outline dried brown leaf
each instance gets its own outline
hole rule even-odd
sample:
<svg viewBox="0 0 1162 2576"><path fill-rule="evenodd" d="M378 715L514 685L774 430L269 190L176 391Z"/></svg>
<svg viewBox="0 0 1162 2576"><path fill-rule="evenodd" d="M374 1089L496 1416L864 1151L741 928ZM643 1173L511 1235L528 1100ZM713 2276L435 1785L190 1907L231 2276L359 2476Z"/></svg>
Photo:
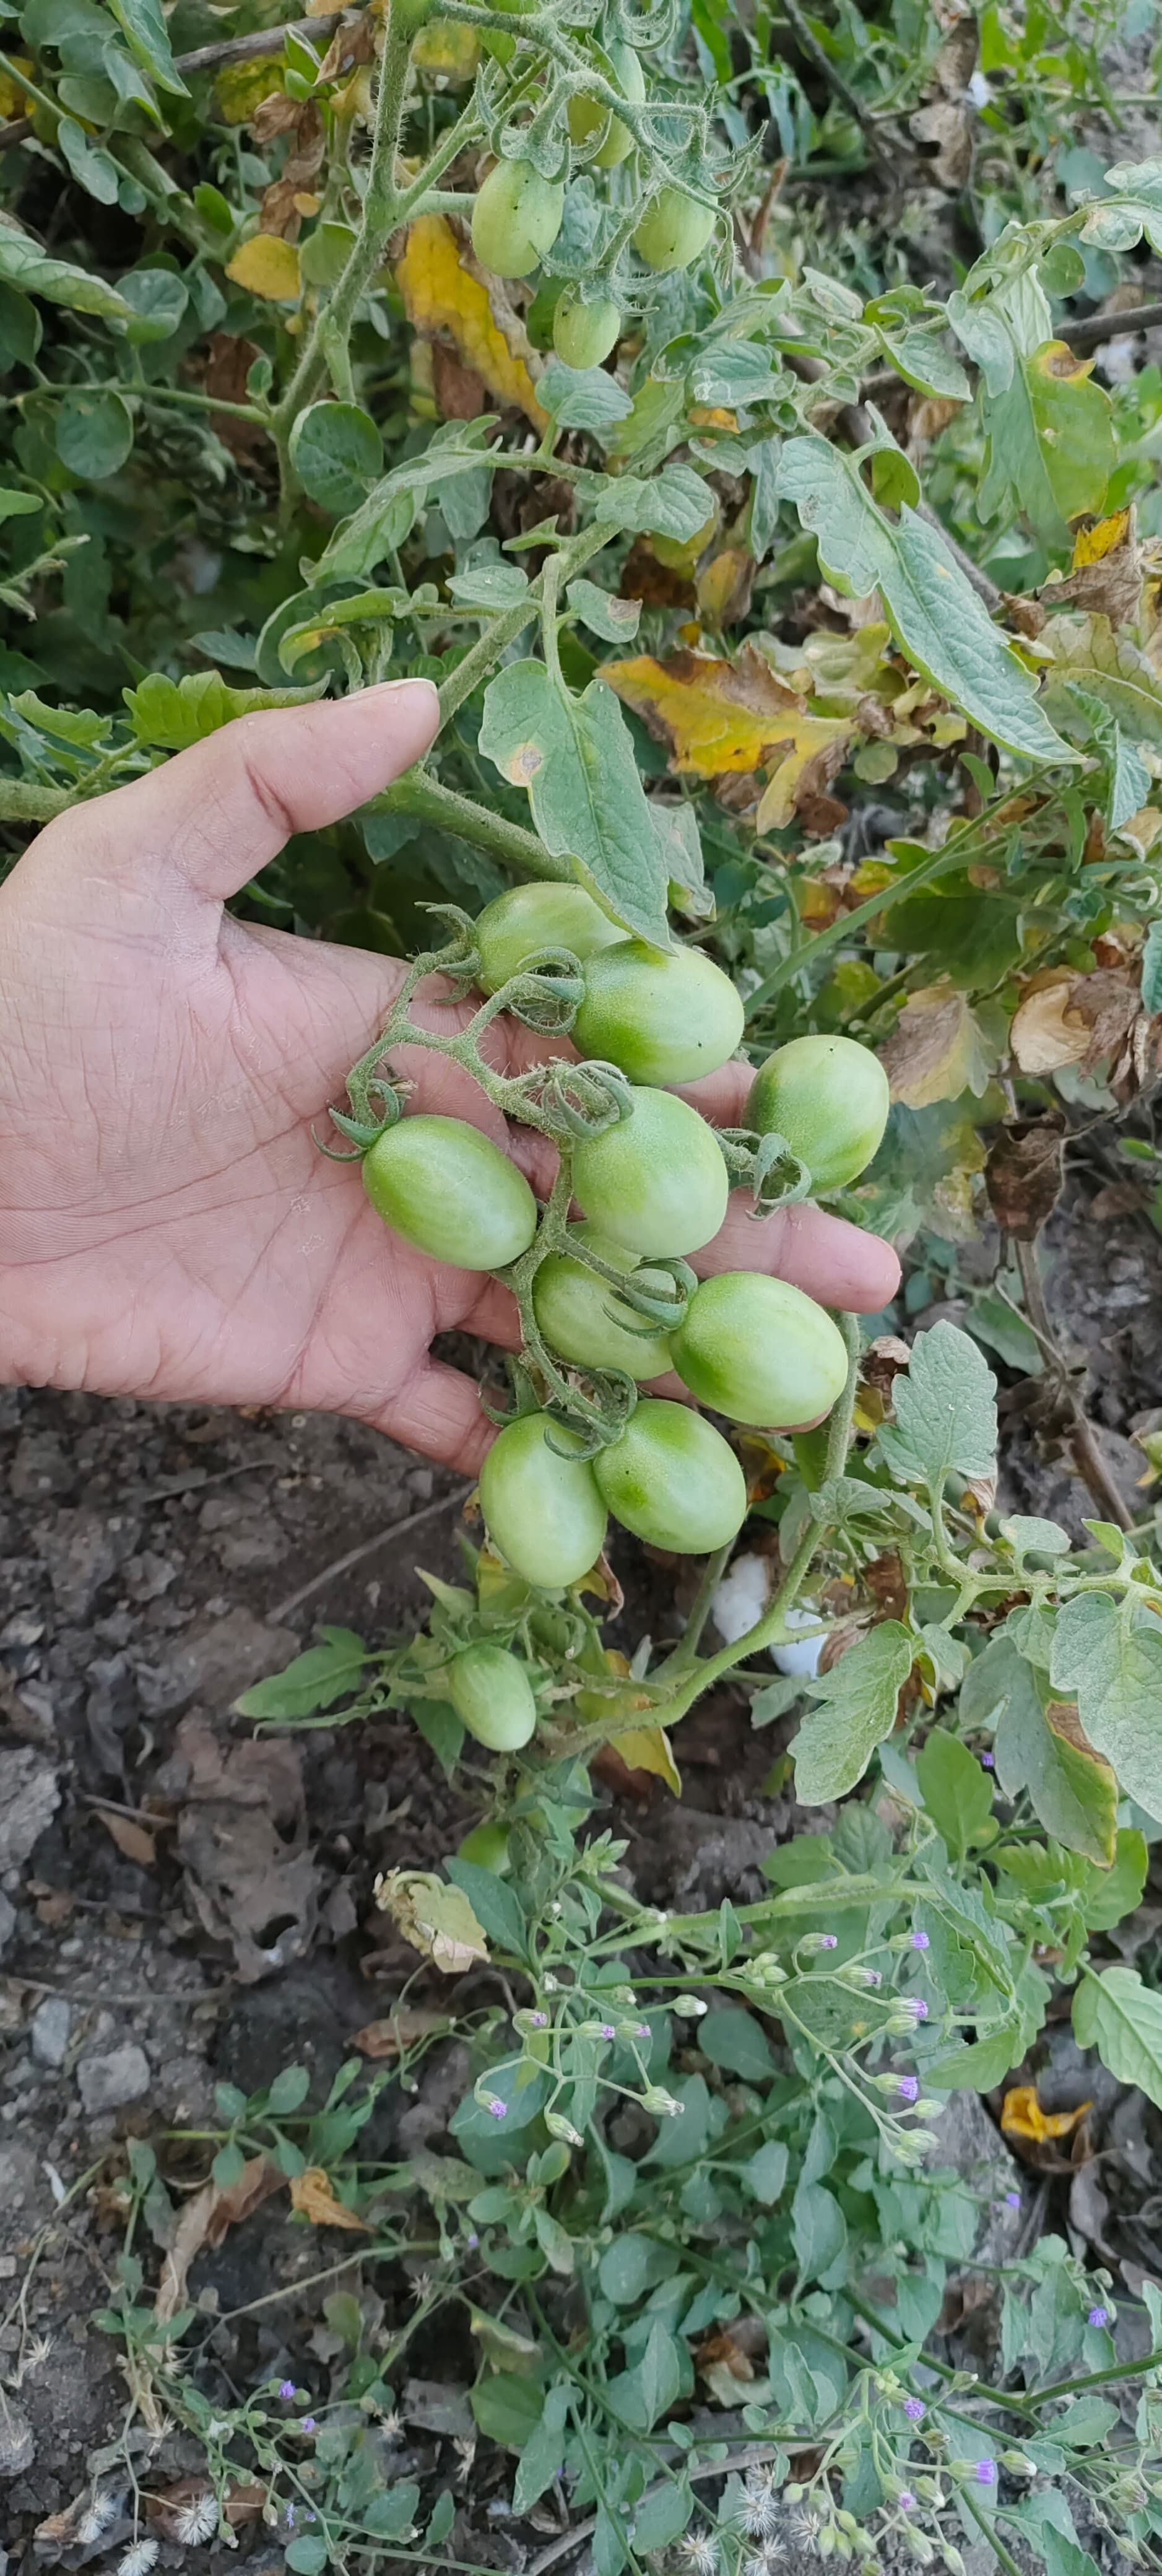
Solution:
<svg viewBox="0 0 1162 2576"><path fill-rule="evenodd" d="M185 2302L187 2278L191 2264L202 2250L219 2246L229 2228L247 2218L269 2195L283 2187L285 2179L265 2155L250 2157L237 2181L226 2187L209 2182L183 2207L171 2244L165 2255L155 2306L156 2321L167 2322Z"/></svg>
<svg viewBox="0 0 1162 2576"><path fill-rule="evenodd" d="M443 2032L449 2028L448 2017L435 2009L400 2005L392 2014L366 2023L353 2036L352 2045L363 2055L374 2061L395 2058L427 2036Z"/></svg>
<svg viewBox="0 0 1162 2576"><path fill-rule="evenodd" d="M337 2199L329 2178L323 2168L311 2167L290 2179L291 2207L315 2226L333 2226L352 2231L367 2232L369 2224Z"/></svg>
<svg viewBox="0 0 1162 2576"><path fill-rule="evenodd" d="M985 1169L986 1187L993 1212L1001 1226L1017 1241L1033 1242L1057 1205L1063 1184L1064 1115L1054 1112L1037 1119L1007 1121L991 1146Z"/></svg>

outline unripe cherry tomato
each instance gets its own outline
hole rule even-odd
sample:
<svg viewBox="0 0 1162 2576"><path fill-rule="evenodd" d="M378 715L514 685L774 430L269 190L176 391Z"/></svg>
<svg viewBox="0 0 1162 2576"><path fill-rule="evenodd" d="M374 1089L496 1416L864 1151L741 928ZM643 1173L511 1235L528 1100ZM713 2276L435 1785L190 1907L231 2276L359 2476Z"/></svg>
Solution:
<svg viewBox="0 0 1162 2576"><path fill-rule="evenodd" d="M728 976L696 947L659 951L636 939L626 939L586 961L584 998L573 1025L573 1040L582 1054L614 1063L638 1083L667 1085L692 1081L724 1064L740 1043L744 1025L743 1002Z"/></svg>
<svg viewBox="0 0 1162 2576"><path fill-rule="evenodd" d="M601 948L622 942L625 930L611 919L582 886L546 881L515 886L491 902L478 917L473 927L480 963L477 980L484 991L490 995L539 953L550 948L567 948L583 962Z"/></svg>
<svg viewBox="0 0 1162 2576"><path fill-rule="evenodd" d="M656 271L663 273L688 268L708 245L717 219L715 211L673 186L664 186L645 212L633 235L633 241L642 258Z"/></svg>
<svg viewBox="0 0 1162 2576"><path fill-rule="evenodd" d="M630 103L641 104L645 97L645 80L639 56L635 48L616 40L607 50L606 57L617 85ZM596 99L582 93L569 101L568 126L571 139L578 147L586 144L604 121L606 112ZM613 116L605 139L587 166L604 170L619 166L633 148L633 135L622 119Z"/></svg>
<svg viewBox="0 0 1162 2576"><path fill-rule="evenodd" d="M490 1535L507 1562L526 1582L548 1590L561 1590L586 1574L602 1550L606 1526L605 1509L589 1462L549 1447L546 1435L550 1427L545 1414L530 1414L505 1425L485 1458L479 1481L481 1505ZM569 1431L553 1424L552 1439L569 1451L580 1444Z"/></svg>
<svg viewBox="0 0 1162 2576"><path fill-rule="evenodd" d="M583 1139L574 1152L573 1174L575 1194L585 1213L600 1231L641 1256L682 1255L701 1248L718 1233L726 1213L729 1191L728 1169L714 1133L695 1109L668 1092L652 1088L634 1088L632 1116L598 1135Z"/></svg>
<svg viewBox="0 0 1162 2576"><path fill-rule="evenodd" d="M562 183L546 180L529 162L502 160L490 171L476 194L471 223L473 248L482 265L500 278L519 278L531 272L554 243L563 218L564 190Z"/></svg>
<svg viewBox="0 0 1162 2576"><path fill-rule="evenodd" d="M432 1257L461 1269L502 1269L518 1258L534 1239L538 1207L526 1180L504 1153L476 1127L457 1119L421 1113L404 1117L382 1135L363 1158L363 1182L372 1206L394 1231Z"/></svg>
<svg viewBox="0 0 1162 2576"><path fill-rule="evenodd" d="M775 1430L805 1423L829 1411L846 1384L847 1356L842 1336L826 1310L789 1283L758 1273L732 1272L706 1280L693 1292L682 1323L671 1336L674 1366L698 1401L738 1422Z"/></svg>
<svg viewBox="0 0 1162 2576"><path fill-rule="evenodd" d="M747 1512L746 1484L739 1461L721 1434L692 1408L662 1399L642 1398L619 1440L599 1453L593 1470L602 1495L616 1519L645 1542L677 1553L706 1553L728 1543L741 1527Z"/></svg>
<svg viewBox="0 0 1162 2576"><path fill-rule="evenodd" d="M889 1083L883 1068L873 1052L845 1036L809 1035L791 1041L772 1053L757 1074L747 1104L746 1124L761 1133L780 1132L811 1173L816 1188L836 1190L854 1180L872 1160L883 1137L890 1106Z"/></svg>
<svg viewBox="0 0 1162 2576"><path fill-rule="evenodd" d="M514 1751L528 1742L536 1729L537 1707L525 1667L513 1653L483 1641L470 1646L455 1656L448 1668L447 1687L449 1700L469 1733L488 1748L499 1751Z"/></svg>
<svg viewBox="0 0 1162 2576"><path fill-rule="evenodd" d="M565 364L577 370L590 369L601 365L616 345L621 329L621 312L616 302L604 295L586 303L572 290L565 290L555 309L553 324L553 343L556 354Z"/></svg>
<svg viewBox="0 0 1162 2576"><path fill-rule="evenodd" d="M535 1272L533 1300L537 1322L551 1348L563 1359L585 1368L619 1368L645 1381L663 1375L672 1365L668 1336L658 1329L640 1335L648 1320L619 1298L614 1288L582 1263L563 1254L550 1254ZM637 1268L634 1256L589 1225L570 1227L570 1234L587 1241L606 1262L628 1274ZM667 1274L645 1272L642 1278L664 1294Z"/></svg>
<svg viewBox="0 0 1162 2576"><path fill-rule="evenodd" d="M457 1857L500 1876L508 1875L511 1865L509 1829L494 1818L482 1821L469 1831L458 1847Z"/></svg>

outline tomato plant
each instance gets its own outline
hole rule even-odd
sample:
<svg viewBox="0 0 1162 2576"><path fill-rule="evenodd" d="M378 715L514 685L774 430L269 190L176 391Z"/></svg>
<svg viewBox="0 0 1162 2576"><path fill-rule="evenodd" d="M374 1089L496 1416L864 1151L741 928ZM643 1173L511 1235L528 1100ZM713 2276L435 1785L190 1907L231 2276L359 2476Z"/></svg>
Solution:
<svg viewBox="0 0 1162 2576"><path fill-rule="evenodd" d="M453 1657L447 1671L448 1696L463 1725L475 1740L494 1751L515 1752L528 1742L536 1729L536 1704L525 1668L518 1658L501 1647L482 1642L469 1646ZM499 1842L489 1842L486 1866L499 1867L504 1855Z"/></svg>
<svg viewBox="0 0 1162 2576"><path fill-rule="evenodd" d="M584 1140L572 1158L577 1198L592 1223L626 1249L647 1256L670 1253L682 1256L707 1244L718 1231L725 1216L729 1191L728 1171L716 1139L695 1110L668 1092L647 1086L634 1091L631 1117Z"/></svg>
<svg viewBox="0 0 1162 2576"><path fill-rule="evenodd" d="M743 1036L743 1003L727 974L695 948L656 953L637 940L608 947L590 959L584 979L586 991L573 1023L574 1040L585 1054L615 1062L636 1083L650 1085L681 1084L718 1069L734 1051Z"/></svg>
<svg viewBox="0 0 1162 2576"><path fill-rule="evenodd" d="M697 1412L679 1403L646 1396L639 1403L625 1431L595 1461L594 1474L605 1503L622 1525L650 1544L680 1553L705 1553L727 1546L742 1526L747 1507L745 1480L737 1457L721 1434Z"/></svg>
<svg viewBox="0 0 1162 2576"><path fill-rule="evenodd" d="M541 1414L529 1414L512 1421L499 1434L484 1463L480 1483L481 1505L489 1532L508 1563L529 1582L555 1591L579 1581L599 1556L605 1535L606 1513L590 1464L578 1454L578 1437Z"/></svg>
<svg viewBox="0 0 1162 2576"><path fill-rule="evenodd" d="M887 1075L872 1051L843 1036L811 1035L792 1040L771 1055L756 1074L747 1105L747 1121L760 1132L779 1130L810 1171L814 1184L821 1190L837 1190L858 1178L872 1160L882 1140L889 1115L890 1093Z"/></svg>
<svg viewBox="0 0 1162 2576"><path fill-rule="evenodd" d="M735 1272L709 1279L696 1289L672 1338L673 1365L698 1401L736 1422L780 1429L811 1422L828 1413L842 1392L847 1376L847 1352L839 1330L821 1307L789 1283L755 1273Z"/></svg>
<svg viewBox="0 0 1162 2576"><path fill-rule="evenodd" d="M506 159L496 164L477 191L472 213L472 240L478 259L498 277L516 279L528 274L551 247L561 226L565 192L560 184L545 180L530 163Z"/></svg>
<svg viewBox="0 0 1162 2576"><path fill-rule="evenodd" d="M397 1234L434 1257L468 1269L500 1268L515 1260L532 1243L537 1221L536 1203L528 1183L499 1148L468 1122L418 1113L401 1119L374 1142L363 1161L363 1182L372 1205Z"/></svg>

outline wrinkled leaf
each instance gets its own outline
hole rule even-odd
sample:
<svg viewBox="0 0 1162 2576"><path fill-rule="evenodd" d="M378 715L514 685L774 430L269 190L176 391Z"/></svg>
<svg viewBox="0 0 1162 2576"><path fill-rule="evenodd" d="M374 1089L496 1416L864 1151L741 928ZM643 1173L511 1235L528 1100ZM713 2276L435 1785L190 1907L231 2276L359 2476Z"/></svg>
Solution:
<svg viewBox="0 0 1162 2576"><path fill-rule="evenodd" d="M794 1743L796 1795L803 1805L819 1805L844 1795L860 1780L875 1747L893 1730L899 1694L913 1663L913 1644L906 1629L897 1621L885 1621L870 1630L824 1675L805 1685L816 1705L805 1716Z"/></svg>

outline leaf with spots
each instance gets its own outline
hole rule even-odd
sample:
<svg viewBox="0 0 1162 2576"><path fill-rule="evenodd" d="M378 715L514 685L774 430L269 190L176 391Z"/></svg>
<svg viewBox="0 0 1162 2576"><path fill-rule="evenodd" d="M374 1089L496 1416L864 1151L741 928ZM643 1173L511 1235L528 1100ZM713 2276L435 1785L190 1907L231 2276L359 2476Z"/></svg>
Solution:
<svg viewBox="0 0 1162 2576"><path fill-rule="evenodd" d="M669 872L640 778L629 731L615 697L595 681L578 697L556 682L544 663L528 659L507 666L488 687L479 747L510 782L528 791L535 829L553 856L568 857L578 878L626 928L656 947L670 946L666 907Z"/></svg>

